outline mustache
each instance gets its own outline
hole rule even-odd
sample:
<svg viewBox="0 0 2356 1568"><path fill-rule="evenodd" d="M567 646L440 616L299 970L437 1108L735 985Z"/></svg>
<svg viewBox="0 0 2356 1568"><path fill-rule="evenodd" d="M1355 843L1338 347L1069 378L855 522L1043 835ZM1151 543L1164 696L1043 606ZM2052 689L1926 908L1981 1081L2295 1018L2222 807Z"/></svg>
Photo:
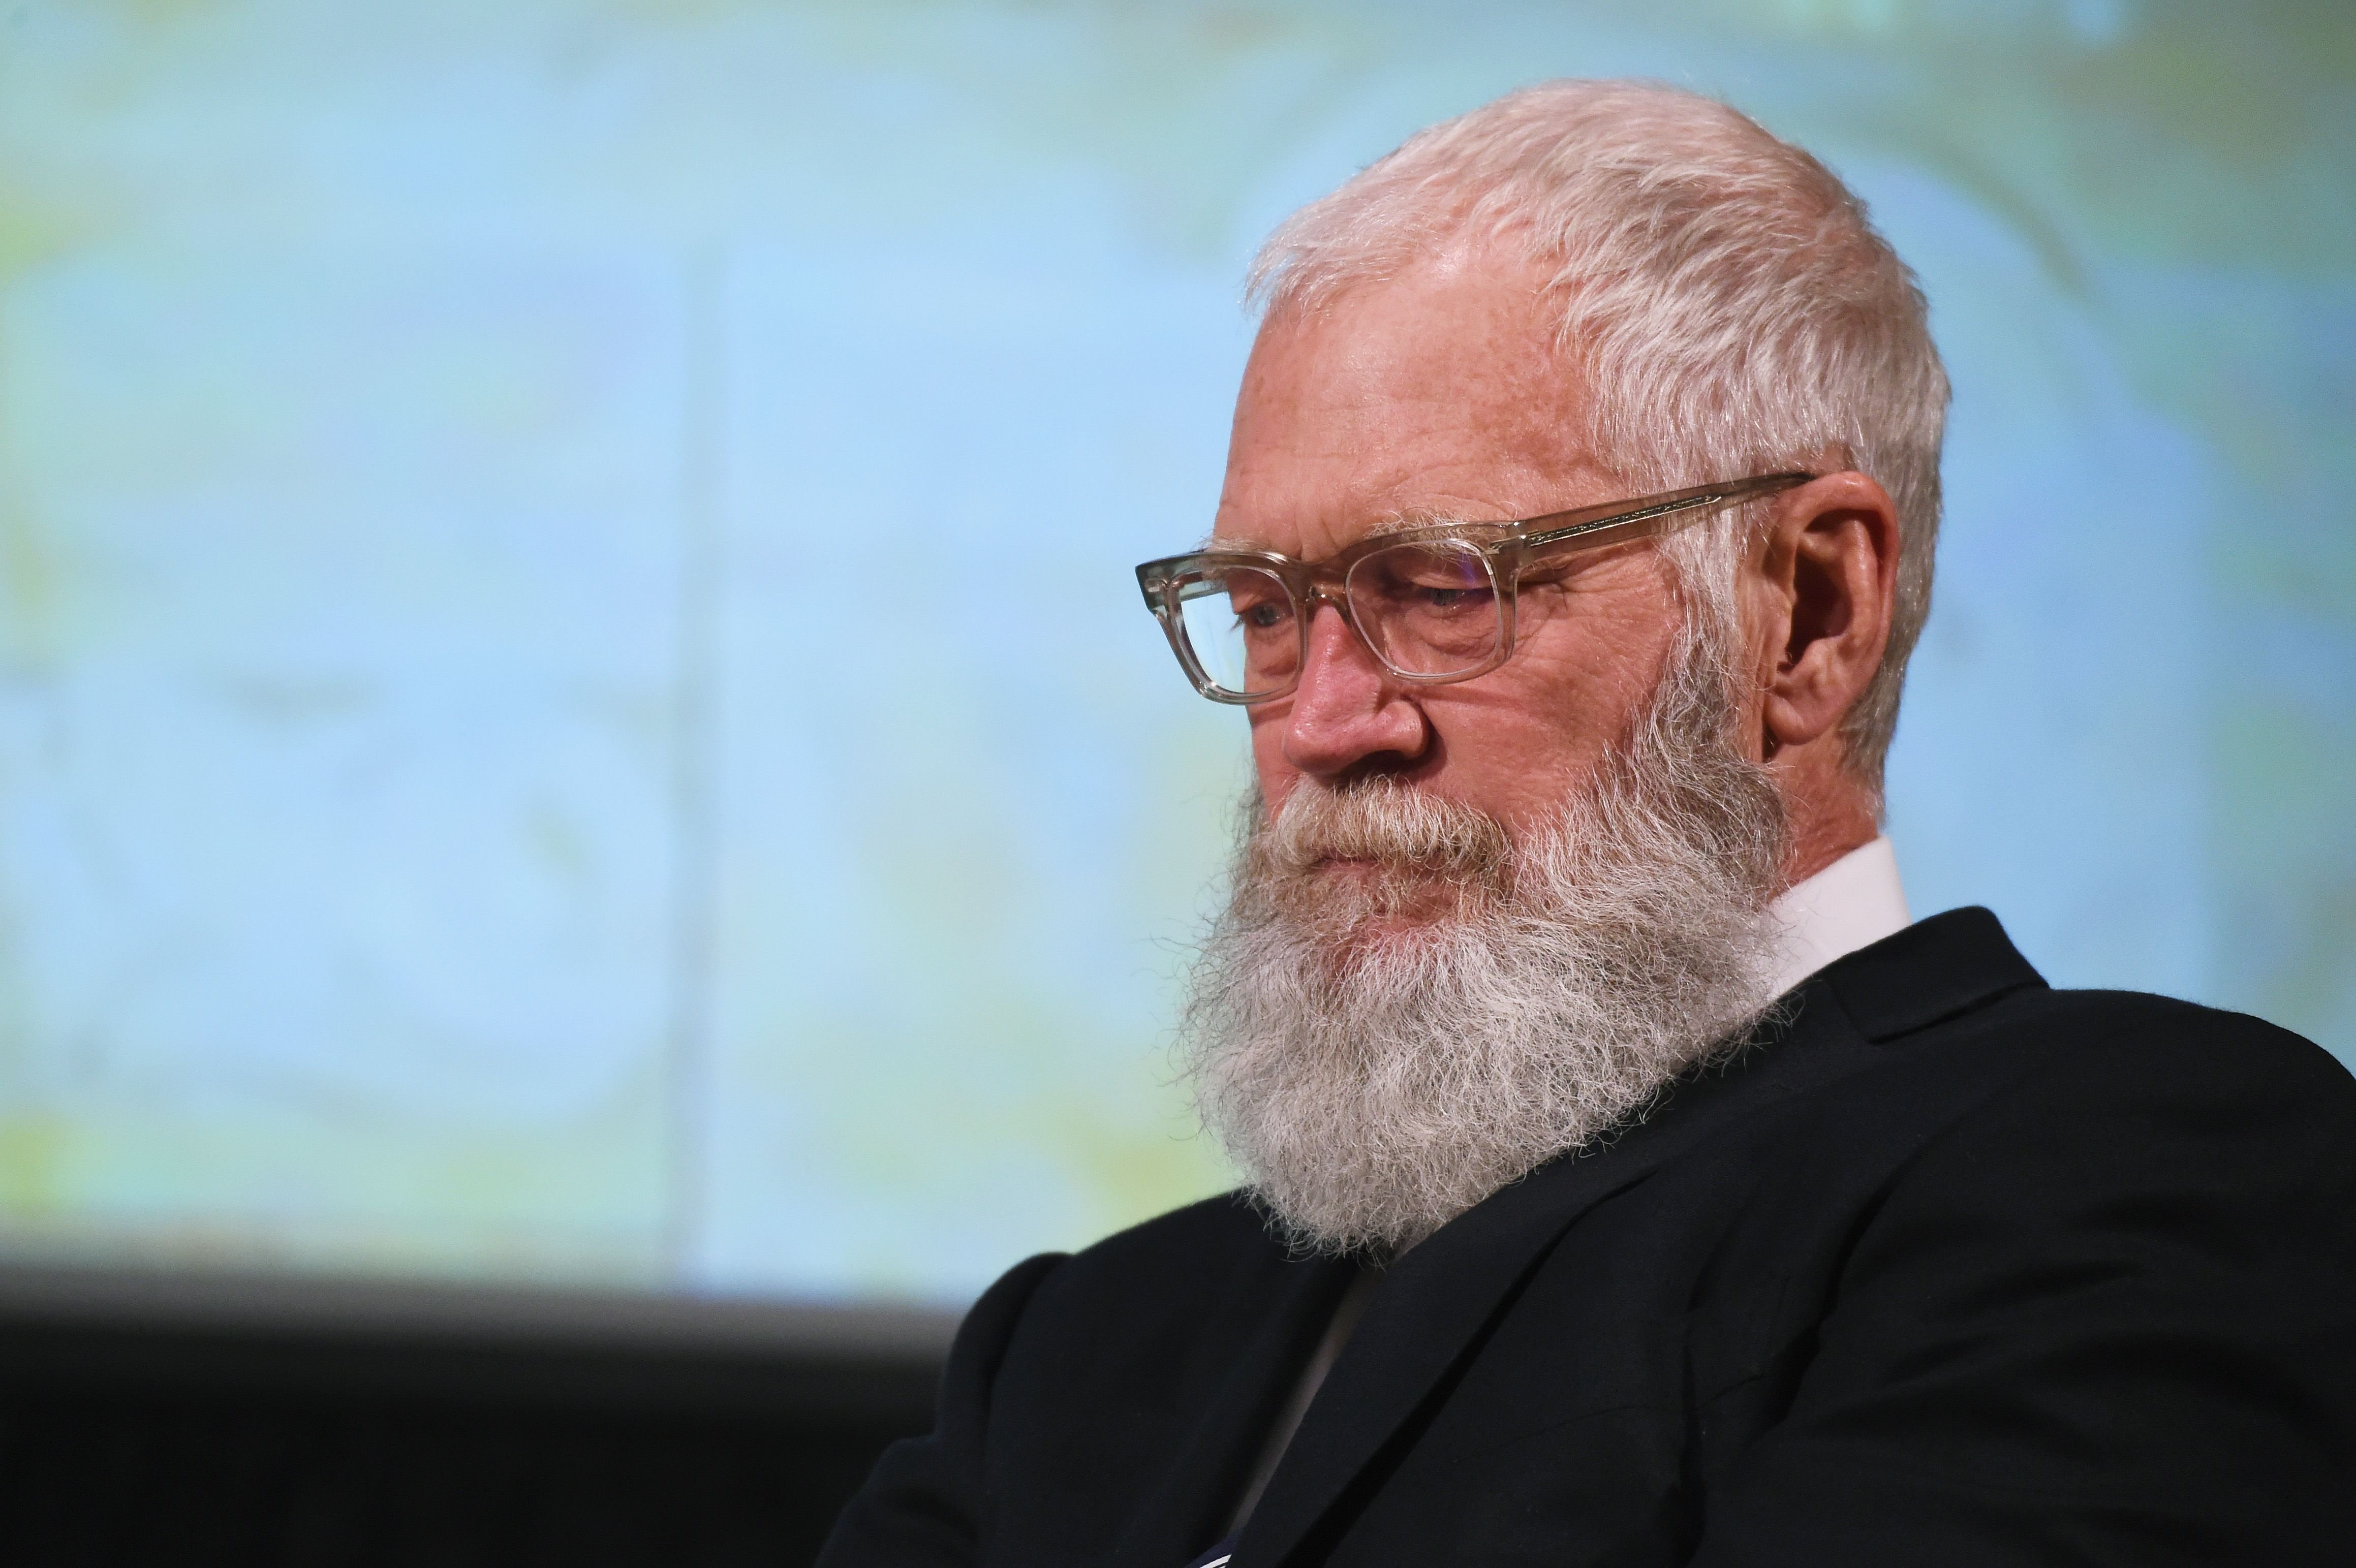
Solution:
<svg viewBox="0 0 2356 1568"><path fill-rule="evenodd" d="M1432 795L1389 775L1374 775L1336 784L1304 778L1295 784L1281 807L1256 836L1256 854L1270 870L1298 875L1333 859L1371 861L1390 871L1485 879L1500 877L1511 864L1514 846L1505 824L1494 816L1464 803Z"/></svg>

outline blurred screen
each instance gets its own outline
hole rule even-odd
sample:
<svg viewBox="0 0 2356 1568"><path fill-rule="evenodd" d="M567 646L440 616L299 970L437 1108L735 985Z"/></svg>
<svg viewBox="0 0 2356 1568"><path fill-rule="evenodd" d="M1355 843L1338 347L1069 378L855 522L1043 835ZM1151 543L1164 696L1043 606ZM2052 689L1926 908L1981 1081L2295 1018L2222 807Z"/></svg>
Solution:
<svg viewBox="0 0 2356 1568"><path fill-rule="evenodd" d="M1546 76L1644 74L1723 94L1839 170L1922 276L1955 384L1938 593L1890 769L1890 826L1916 913L1985 901L2056 983L2155 988L2258 1013L2356 1053L2356 61L2340 0L2235 7L2103 0L1381 4L305 3L0 5L0 1249L21 1263L249 1270L953 1306L1029 1251L1075 1245L1228 1182L1166 1059L1186 946L1215 903L1244 763L1244 719L1191 694L1130 575L1205 532L1248 334L1238 282L1267 229L1425 124Z"/></svg>

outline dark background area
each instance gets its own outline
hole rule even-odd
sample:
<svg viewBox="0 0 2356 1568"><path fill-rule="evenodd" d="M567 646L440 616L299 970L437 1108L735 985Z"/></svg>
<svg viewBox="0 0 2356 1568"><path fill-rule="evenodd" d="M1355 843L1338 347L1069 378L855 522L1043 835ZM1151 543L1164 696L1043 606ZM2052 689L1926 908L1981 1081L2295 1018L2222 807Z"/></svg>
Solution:
<svg viewBox="0 0 2356 1568"><path fill-rule="evenodd" d="M0 1561L12 1564L531 1565L807 1563L817 1552L834 1515L887 1443L928 1424L937 1365L926 1356L816 1354L744 1347L617 1346L383 1329L295 1331L153 1322L101 1324L20 1312L0 1321Z"/></svg>

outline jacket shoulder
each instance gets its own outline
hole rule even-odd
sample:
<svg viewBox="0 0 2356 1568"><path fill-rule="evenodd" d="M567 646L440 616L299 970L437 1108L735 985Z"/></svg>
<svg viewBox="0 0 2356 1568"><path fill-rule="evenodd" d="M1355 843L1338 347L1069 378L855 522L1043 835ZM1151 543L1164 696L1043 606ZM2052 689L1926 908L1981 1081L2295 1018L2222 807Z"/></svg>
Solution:
<svg viewBox="0 0 2356 1568"><path fill-rule="evenodd" d="M1096 1308L1119 1301L1186 1303L1216 1290L1221 1281L1257 1261L1281 1261L1285 1251L1269 1233L1264 1219L1239 1190L1214 1196L1133 1225L1070 1255L1043 1283L1033 1307L1051 1315L1066 1306Z"/></svg>
<svg viewBox="0 0 2356 1568"><path fill-rule="evenodd" d="M2118 1090L2131 1084L2200 1097L2213 1108L2222 1108L2214 1098L2275 1100L2314 1119L2356 1132L2356 1075L2320 1045L2254 1016L2153 994L2096 989L2050 989L2040 987L2010 992L1977 1012L1884 1044L1899 1056L1963 1054L1981 1057L1994 1072L2068 1093Z"/></svg>
<svg viewBox="0 0 2356 1568"><path fill-rule="evenodd" d="M1906 1073L1953 1072L1959 1089L1976 1076L1984 1083L2029 1074L2048 1082L2115 1072L2210 1083L2227 1079L2248 1090L2313 1093L2324 1115L2356 1114L2356 1078L2314 1042L2251 1017L2155 995L2127 991L2053 989L2017 949L1992 911L1968 906L1928 917L1821 970L1800 997L1804 1013L1811 997L1827 994L1838 1000L1837 1015L1887 1062L1904 1062Z"/></svg>
<svg viewBox="0 0 2356 1568"><path fill-rule="evenodd" d="M2051 989L2036 981L1903 1032L1849 1035L1846 998L1813 1024L1801 1014L1797 1044L1839 1051L1847 1066L1811 1092L1770 1102L1703 1155L1696 1175L1708 1182L1739 1181L1762 1168L1780 1173L1769 1185L1794 1201L1783 1222L1802 1232L1830 1214L1863 1215L1901 1192L1943 1193L1993 1225L2042 1226L2080 1200L2135 1204L2154 1194L2204 1189L2199 1207L2247 1213L2272 1206L2314 1213L2356 1190L2356 1077L2313 1041L2250 1016L2139 992ZM2346 1228L2334 1221L2319 1233L2340 1237Z"/></svg>
<svg viewBox="0 0 2356 1568"><path fill-rule="evenodd" d="M1875 1047L1878 1061L1828 1095L1790 1132L1881 1173L1879 1192L1940 1197L2009 1230L2099 1230L2120 1213L2228 1216L2246 1236L2297 1212L2308 1234L2283 1233L2270 1243L2286 1254L2346 1244L2351 1232L2335 1209L2356 1200L2356 1076L2311 1040L2250 1016L2148 994L2036 987L2015 991L1973 1012Z"/></svg>

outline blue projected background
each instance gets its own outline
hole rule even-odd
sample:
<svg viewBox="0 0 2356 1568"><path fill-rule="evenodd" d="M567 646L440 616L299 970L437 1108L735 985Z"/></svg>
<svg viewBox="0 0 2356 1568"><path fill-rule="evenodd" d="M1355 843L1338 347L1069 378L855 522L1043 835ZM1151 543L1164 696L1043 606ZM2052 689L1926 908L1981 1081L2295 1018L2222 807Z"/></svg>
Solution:
<svg viewBox="0 0 2356 1568"><path fill-rule="evenodd" d="M1223 859L1243 720L1188 693L1128 572L1204 530L1248 335L1237 280L1265 229L1421 125L1547 75L1643 73L1719 91L1830 160L1922 273L1956 386L1940 587L1891 769L1892 828L1917 912L1985 901L2056 980L2163 989L2254 1011L2356 1051L2356 22L2337 0L2236 7L2113 0L1815 0L1455 5L933 3L0 4L0 1250L22 1259L955 1303L1029 1250L1076 1243L1225 1183L1164 1063L1175 978Z"/></svg>

